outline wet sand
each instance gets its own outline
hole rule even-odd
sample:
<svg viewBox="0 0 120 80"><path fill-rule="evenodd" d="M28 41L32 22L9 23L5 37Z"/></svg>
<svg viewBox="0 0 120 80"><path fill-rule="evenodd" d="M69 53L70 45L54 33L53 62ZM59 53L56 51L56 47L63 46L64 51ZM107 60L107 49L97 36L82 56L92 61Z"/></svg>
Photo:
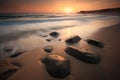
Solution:
<svg viewBox="0 0 120 80"><path fill-rule="evenodd" d="M104 51L102 55L102 60L101 65L104 71L105 75L107 78L107 80L119 80L120 78L119 73L120 75L120 68L119 70L120 66L120 35L119 37L120 31L120 24L118 24L105 28L100 29L98 32L94 33L92 37L102 41L104 42L106 46L105 47Z"/></svg>
<svg viewBox="0 0 120 80"><path fill-rule="evenodd" d="M85 41L86 37L80 37L83 38L77 44L71 45L66 44L65 41L64 37L59 37L63 40L59 41L59 38L53 38L54 40L50 42L49 42L46 44L53 47L53 51L50 53L46 53L44 50L44 48L37 48L33 50L26 52L23 54L14 58L10 58L10 63L15 64L20 68L7 79L8 80L114 80L119 80L120 78L119 76L120 72L119 68L120 66L120 52L119 48L120 40L119 33L120 35L120 24L116 24L118 25L115 25L103 28L93 33L92 33L88 36L87 37L92 37L90 38L96 39L101 41L105 44L105 48L99 48L89 44ZM46 70L45 65L41 62L41 58L42 59L48 55L52 55L50 54L55 54L60 55L66 58L70 61L71 70L71 74L64 79L60 79L52 77ZM68 46L73 46L82 51L91 51L99 55L100 55L102 61L98 64L92 64L83 62L69 55L64 51ZM4 71L6 67L2 67L1 69L4 69L1 71Z"/></svg>

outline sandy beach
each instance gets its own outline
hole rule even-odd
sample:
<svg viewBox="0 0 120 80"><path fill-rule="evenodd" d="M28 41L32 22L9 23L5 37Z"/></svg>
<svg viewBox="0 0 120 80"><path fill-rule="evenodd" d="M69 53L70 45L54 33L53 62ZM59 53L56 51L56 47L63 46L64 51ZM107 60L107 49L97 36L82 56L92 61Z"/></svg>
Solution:
<svg viewBox="0 0 120 80"><path fill-rule="evenodd" d="M32 33L28 34L21 38L18 38L19 36L13 40L8 41L8 45L6 41L4 42L7 44L2 47L7 46L14 48L14 45L18 45L17 46L12 52L11 49L5 49L6 51L10 53L11 54L6 54L9 56L9 60L5 62L5 65L1 65L0 68L0 80L114 80L119 80L120 78L119 76L120 72L119 68L120 66L120 52L119 48L120 40L119 33L120 35L120 30L119 17L118 19L106 20L105 19L101 20L94 20L90 22L89 21L87 25L75 26L64 27L51 28L50 30L42 32L38 31L33 31ZM64 78L60 79L61 78L56 78L50 75L47 70L45 64L42 60L48 56L50 55L57 55L61 56L69 61L70 67L70 74L68 75ZM79 51L84 52L88 52L88 58L89 56L89 52L93 52L93 55L98 55L100 59L100 62L96 64L97 63L90 63L89 61L87 62L84 61L86 58L82 60L78 60L78 59L70 55L65 51L67 47L72 47ZM86 41L89 37L90 38L103 42L104 46L103 48L90 44ZM76 35L79 37L77 41L75 40L76 43L72 44L66 43L66 39L68 39ZM52 35L51 36L51 32L57 32ZM66 21L67 23L65 24L69 23L73 21ZM49 49L44 50L47 46ZM75 22L74 22L69 25L71 25ZM52 51L48 50L51 49ZM3 42L2 40L1 43ZM5 48L0 48L3 49ZM17 54L19 55L14 55Z"/></svg>
<svg viewBox="0 0 120 80"><path fill-rule="evenodd" d="M61 80L114 80L120 79L119 75L120 71L119 69L120 65L120 53L119 46L120 36L119 38L120 30L120 24L119 24L108 27L104 28L103 28L92 34L90 37L97 39L105 43L105 47L104 49L100 49L95 47L91 45L88 45L84 40L80 41L77 45L81 45L82 49L86 49L88 48L92 50L94 50L94 52L96 52L100 55L102 60L100 64L90 64L82 62L65 53L64 49L68 46L70 46L64 43L64 41L58 42L54 44L50 45L53 47L53 52L49 54L50 53L46 53L43 49L39 48L25 53L21 55L18 57L14 58L10 58L10 63L15 63L20 65L20 67L18 71L17 71L9 78L6 80L34 80L32 79L39 80L60 80L62 79L57 79L50 76L47 72L44 65L41 61L41 59L47 55L56 54L63 56L68 59L70 60L71 72L71 74L66 78ZM79 46L78 49L80 49ZM73 46L75 46L74 44Z"/></svg>
<svg viewBox="0 0 120 80"><path fill-rule="evenodd" d="M119 71L120 63L120 56L119 52L120 53L119 47L120 41L119 43L120 39L119 35L120 33L119 34L120 30L120 24L116 24L116 25L111 26L107 28L100 29L98 32L94 33L92 37L103 41L104 42L106 46L102 55L102 60L101 65L105 74L105 75L107 78L107 80L119 80L120 78L119 73L120 75L120 69Z"/></svg>

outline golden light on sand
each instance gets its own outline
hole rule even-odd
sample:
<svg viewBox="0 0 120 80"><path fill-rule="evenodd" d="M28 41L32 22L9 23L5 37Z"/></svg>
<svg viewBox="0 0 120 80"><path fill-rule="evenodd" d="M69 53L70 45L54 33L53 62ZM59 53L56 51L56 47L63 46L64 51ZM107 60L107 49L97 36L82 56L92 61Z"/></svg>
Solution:
<svg viewBox="0 0 120 80"><path fill-rule="evenodd" d="M64 12L67 13L73 13L73 9L71 8L64 8Z"/></svg>

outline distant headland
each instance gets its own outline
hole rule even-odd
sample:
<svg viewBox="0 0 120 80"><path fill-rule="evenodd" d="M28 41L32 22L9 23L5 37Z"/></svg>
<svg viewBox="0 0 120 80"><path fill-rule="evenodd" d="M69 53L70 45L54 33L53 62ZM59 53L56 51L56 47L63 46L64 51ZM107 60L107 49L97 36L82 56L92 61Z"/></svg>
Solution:
<svg viewBox="0 0 120 80"><path fill-rule="evenodd" d="M82 11L76 13L85 14L119 14L120 16L120 8L107 8L109 9L104 9L96 10L86 11Z"/></svg>

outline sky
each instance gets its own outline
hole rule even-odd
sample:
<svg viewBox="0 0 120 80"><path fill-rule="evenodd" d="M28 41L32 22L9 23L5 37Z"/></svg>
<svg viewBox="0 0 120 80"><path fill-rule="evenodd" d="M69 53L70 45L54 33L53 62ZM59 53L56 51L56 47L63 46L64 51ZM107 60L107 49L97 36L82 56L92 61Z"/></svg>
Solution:
<svg viewBox="0 0 120 80"><path fill-rule="evenodd" d="M61 13L70 12L72 13L84 10L94 10L108 8L114 8L119 7L120 9L120 0L0 0L0 13Z"/></svg>

